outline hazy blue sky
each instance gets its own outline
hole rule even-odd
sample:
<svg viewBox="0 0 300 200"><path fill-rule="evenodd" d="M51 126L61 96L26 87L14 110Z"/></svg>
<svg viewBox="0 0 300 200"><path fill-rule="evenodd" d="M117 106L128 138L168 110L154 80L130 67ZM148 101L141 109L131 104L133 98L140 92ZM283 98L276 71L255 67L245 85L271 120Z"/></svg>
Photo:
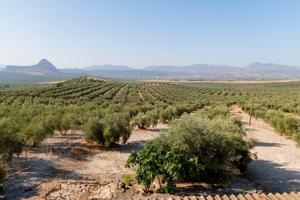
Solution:
<svg viewBox="0 0 300 200"><path fill-rule="evenodd" d="M148 65L185 65L199 63L225 64L242 66L257 61L296 65L300 65L300 0L294 0L164 0L43 0L0 0L0 63L7 64L34 64L41 58L47 58L58 66L75 67L97 64L122 64L137 67L142 67Z"/></svg>

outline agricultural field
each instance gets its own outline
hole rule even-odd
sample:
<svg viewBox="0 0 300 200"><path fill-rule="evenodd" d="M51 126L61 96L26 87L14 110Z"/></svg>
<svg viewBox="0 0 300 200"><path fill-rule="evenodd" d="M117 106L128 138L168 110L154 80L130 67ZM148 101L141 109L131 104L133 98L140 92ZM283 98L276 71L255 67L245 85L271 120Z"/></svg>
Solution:
<svg viewBox="0 0 300 200"><path fill-rule="evenodd" d="M86 181L94 184L98 183L108 190L112 190L111 182L118 182L125 195L136 195L131 185L141 185L145 191L158 191L162 193L176 193L181 184L196 183L199 191L248 192L259 190L266 191L277 191L278 188L270 188L263 185L264 177L257 169L267 166L263 169L271 172L270 177L275 174L292 175L297 178L296 173L270 170L271 166L257 162L254 154L258 152L266 160L273 159L267 151L258 147L255 143L262 145L260 140L282 143L290 149L295 149L293 155L289 155L290 160L295 156L300 156L296 143L300 143L300 82L264 83L237 83L147 82L121 82L101 80L89 77L80 77L64 82L26 86L4 86L0 88L0 172L1 188L11 194L11 199L22 197L33 198L40 194L39 189L51 185L53 181L60 181L63 186L67 180ZM256 182L247 177L248 168L250 173L261 177L260 182ZM297 189L297 184L285 184L282 191ZM47 196L56 195L54 187L47 192L45 188L41 193ZM283 178L269 180L281 183L288 180ZM251 127L245 128L249 122L250 114L253 118ZM294 164L291 168L300 169L299 163ZM86 191L79 191L80 195L86 195ZM25 185L17 180L27 181Z"/></svg>

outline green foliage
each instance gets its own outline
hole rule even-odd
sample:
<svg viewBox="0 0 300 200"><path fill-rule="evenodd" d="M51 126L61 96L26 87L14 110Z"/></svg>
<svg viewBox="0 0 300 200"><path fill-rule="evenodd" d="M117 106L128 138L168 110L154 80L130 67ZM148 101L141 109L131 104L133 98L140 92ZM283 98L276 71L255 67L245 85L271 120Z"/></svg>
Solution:
<svg viewBox="0 0 300 200"><path fill-rule="evenodd" d="M105 143L103 132L104 126L103 122L99 119L95 117L91 118L84 124L85 137L85 140L88 142L97 142L102 144L106 144Z"/></svg>
<svg viewBox="0 0 300 200"><path fill-rule="evenodd" d="M103 130L105 143L106 146L110 146L115 143L121 139L124 144L129 138L131 134L131 132L130 119L128 115L124 113L111 113L113 114L106 115L103 120L104 122L104 132Z"/></svg>
<svg viewBox="0 0 300 200"><path fill-rule="evenodd" d="M135 116L132 120L132 127L135 128L133 127L138 126L139 129L144 129L150 127L150 125L147 120L144 114L145 113L139 113L139 114Z"/></svg>
<svg viewBox="0 0 300 200"><path fill-rule="evenodd" d="M16 124L8 119L1 119L0 122L0 162L3 161L10 161L12 158L13 154L16 154L21 153L23 145L16 133L18 130L17 124Z"/></svg>
<svg viewBox="0 0 300 200"><path fill-rule="evenodd" d="M162 123L166 123L171 121L171 120L175 118L175 113L176 111L174 107L172 106L168 106L166 109L162 110L159 114L159 118Z"/></svg>
<svg viewBox="0 0 300 200"><path fill-rule="evenodd" d="M132 121L132 125L133 127L138 126L138 128L143 129L150 128L151 126L154 127L157 125L159 117L158 111L156 110L150 110L145 113L147 114L141 113L140 113L133 118Z"/></svg>
<svg viewBox="0 0 300 200"><path fill-rule="evenodd" d="M167 184L166 188L167 192L173 192L175 184L178 181L193 177L196 173L196 163L194 159L189 159L181 152L177 149L173 148L164 147L160 145L153 142L147 144L143 150L137 153L132 153L129 158L127 162L127 167L137 167L137 172L136 178L139 184L142 184L148 189L156 177L159 180L160 184L166 182Z"/></svg>
<svg viewBox="0 0 300 200"><path fill-rule="evenodd" d="M200 179L209 179L222 181L227 179L233 171L244 169L246 166L237 166L236 163L245 163L240 159L251 160L248 152L250 146L243 140L244 132L241 126L236 123L236 119L229 118L221 115L215 116L215 118L211 119L204 115L200 114L193 116L185 116L179 121L173 124L170 129L167 140L171 145L185 152L190 156L196 156L198 159L199 170L201 171Z"/></svg>
<svg viewBox="0 0 300 200"><path fill-rule="evenodd" d="M208 108L204 108L202 111L202 114L207 116L209 119L213 119L215 117L219 115L225 116L228 115L228 108L224 105L218 105L216 106L215 106L211 108L212 107Z"/></svg>
<svg viewBox="0 0 300 200"><path fill-rule="evenodd" d="M0 184L0 194L3 194L4 192L4 186L1 182Z"/></svg>
<svg viewBox="0 0 300 200"><path fill-rule="evenodd" d="M54 130L54 127L48 126L49 125L42 120L39 120L39 118L35 119L34 119L21 129L21 133L20 134L24 142L28 145L36 146L42 142L46 137L48 135L52 134Z"/></svg>
<svg viewBox="0 0 300 200"><path fill-rule="evenodd" d="M298 114L300 114L300 82L260 84L245 84L193 83L186 84L118 82L96 80L86 77L80 77L60 84L11 87L7 88L0 87L0 153L1 159L7 160L11 159L13 154L19 153L24 145L39 145L49 135L58 130L64 135L69 130L85 130L87 141L96 141L110 146L116 142L127 141L130 134L130 122L146 128L156 125L158 117L162 123L167 123L181 116L185 113L192 113L203 107L200 114L196 114L194 120L184 119L180 127L175 127L167 134L156 140L166 146L166 151L176 149L190 159L197 158L197 169L199 174L198 178L204 179L211 175L226 174L224 179L235 170L245 171L249 160L248 150L251 144L241 142L242 135L241 122L234 119L228 120L227 105L239 104L246 112L250 112L250 101L254 95L254 104L253 115L262 118L272 125L276 130L293 138L299 142L300 138ZM188 127L190 122L193 127ZM224 153L219 149L224 148Z"/></svg>
<svg viewBox="0 0 300 200"><path fill-rule="evenodd" d="M84 125L83 127L85 132L85 140L88 142L97 142L101 144L104 144L109 147L110 146L122 140L123 143L126 143L131 134L130 119L129 115L125 113L119 113L113 112L115 113L106 114L103 119L99 119L98 117L93 117L89 119L88 120Z"/></svg>
<svg viewBox="0 0 300 200"><path fill-rule="evenodd" d="M146 112L145 117L148 124L148 127L153 126L151 127L155 127L158 123L159 117L159 113L157 109L153 109L155 110L150 110Z"/></svg>
<svg viewBox="0 0 300 200"><path fill-rule="evenodd" d="M129 114L131 118L132 117L136 116L139 112L139 108L140 106L136 104L130 104L126 109L126 110Z"/></svg>
<svg viewBox="0 0 300 200"><path fill-rule="evenodd" d="M126 188L128 188L134 183L134 179L132 178L130 174L125 174L121 176L123 177L122 178Z"/></svg>
<svg viewBox="0 0 300 200"><path fill-rule="evenodd" d="M193 116L185 115L179 120L172 123L171 127L167 133L148 143L143 150L137 153L132 153L128 161L128 166L137 168L137 175L136 179L148 189L155 177L167 182L167 191L173 190L176 182L181 181L192 181L197 180L201 181L224 182L228 180L232 174L237 172L244 173L248 165L251 160L249 150L252 146L251 143L243 140L244 132L240 122L223 114L216 115L211 119L207 116L211 116L209 112L202 113L200 112Z"/></svg>
<svg viewBox="0 0 300 200"><path fill-rule="evenodd" d="M288 114L283 113L278 111L268 110L265 116L266 121L270 123L275 129L275 130L284 135L293 136L296 138L294 139L298 138L299 133L300 135L299 123L296 118Z"/></svg>

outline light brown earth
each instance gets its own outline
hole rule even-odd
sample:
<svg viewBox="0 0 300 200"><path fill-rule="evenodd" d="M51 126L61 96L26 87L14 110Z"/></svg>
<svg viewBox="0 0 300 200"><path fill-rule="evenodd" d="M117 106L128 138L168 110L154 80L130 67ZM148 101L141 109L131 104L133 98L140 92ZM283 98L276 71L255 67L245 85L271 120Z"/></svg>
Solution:
<svg viewBox="0 0 300 200"><path fill-rule="evenodd" d="M238 83L242 84L245 83L250 84L267 83L284 83L291 82L300 81L299 79L278 80L248 80L250 81L242 80L159 80L153 79L155 80L143 80L144 82L159 83Z"/></svg>
<svg viewBox="0 0 300 200"><path fill-rule="evenodd" d="M247 124L245 126L247 129L247 135L256 139L256 145L253 151L257 155L257 159L252 162L249 168L249 176L250 180L260 186L263 190L271 192L281 192L300 191L300 149L293 140L282 136L275 132L273 128L267 124L261 119L252 118L251 127ZM230 114L239 116L244 123L248 123L249 121L249 115L242 111L237 105L230 107Z"/></svg>
<svg viewBox="0 0 300 200"><path fill-rule="evenodd" d="M124 165L129 155L132 151L141 149L146 141L156 137L168 128L168 126L160 123L155 129L149 130L134 130L127 144L123 145L119 145L111 149L102 148L86 145L83 141L83 136L82 132L69 132L66 136L62 136L58 133L47 139L44 146L28 151L27 158L25 153L14 159L7 186L7 199L41 199L41 194L45 195L49 189L57 187L56 182L61 183L58 191L49 192L48 196L66 194L71 195L68 189L62 188L72 188L72 190L77 191L77 196L85 195L88 188L87 184L80 184L75 181L97 181L98 187L93 183L90 189L95 188L95 192L103 198L108 197L115 191L116 187L113 183L117 183L123 174L132 173L129 169L126 169ZM190 196L203 194L258 192L262 190L266 192L279 192L300 191L300 150L292 140L283 137L274 132L272 128L261 120L253 118L251 126L245 125L247 129L247 135L256 139L257 143L253 151L257 155L258 159L252 162L249 168L249 173L247 177L241 177L235 178L225 189L211 190L206 190L204 185L200 185L198 189L192 188L188 191L189 184L182 185L186 189L176 195L190 195ZM250 116L243 112L236 106L231 106L229 112L233 115L240 116L243 122L247 122ZM137 195L136 198L141 198L140 194L135 190L129 190L128 192L119 194L117 199L132 199L132 195ZM151 196L167 197L167 195L160 195L156 194Z"/></svg>
<svg viewBox="0 0 300 200"><path fill-rule="evenodd" d="M91 180L103 183L115 182L120 179L123 174L129 172L124 166L129 155L132 151L141 149L146 141L156 137L167 128L167 125L159 124L155 129L147 130L134 130L127 144L117 146L109 149L86 145L83 139L83 133L79 131L68 132L64 137L58 133L47 139L42 147L32 149L26 153L24 152L19 156L14 159L11 169L6 187L6 193L7 199L36 199L40 192L38 189L44 183L50 183L56 180L60 182L70 180L76 181L87 180Z"/></svg>

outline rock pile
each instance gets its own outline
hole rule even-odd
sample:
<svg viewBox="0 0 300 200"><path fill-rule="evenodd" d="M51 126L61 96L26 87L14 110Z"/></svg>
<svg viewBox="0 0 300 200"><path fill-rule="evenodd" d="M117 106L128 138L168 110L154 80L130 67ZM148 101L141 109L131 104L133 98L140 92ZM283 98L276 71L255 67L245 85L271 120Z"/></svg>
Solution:
<svg viewBox="0 0 300 200"><path fill-rule="evenodd" d="M49 183L45 183L39 186L38 190L39 192L39 198L49 200L70 200L74 199L83 200L109 199L112 199L117 189L117 183L100 183L96 181L85 181L69 180L65 181L61 180L56 180Z"/></svg>

